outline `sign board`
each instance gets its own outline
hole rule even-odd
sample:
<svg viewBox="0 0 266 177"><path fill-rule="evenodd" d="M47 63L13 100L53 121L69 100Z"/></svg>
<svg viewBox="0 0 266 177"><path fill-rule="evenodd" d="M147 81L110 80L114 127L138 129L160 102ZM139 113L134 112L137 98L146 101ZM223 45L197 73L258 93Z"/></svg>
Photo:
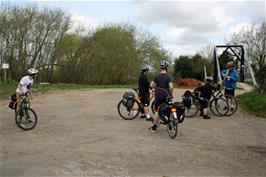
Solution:
<svg viewBox="0 0 266 177"><path fill-rule="evenodd" d="M9 63L2 63L2 69L9 69Z"/></svg>

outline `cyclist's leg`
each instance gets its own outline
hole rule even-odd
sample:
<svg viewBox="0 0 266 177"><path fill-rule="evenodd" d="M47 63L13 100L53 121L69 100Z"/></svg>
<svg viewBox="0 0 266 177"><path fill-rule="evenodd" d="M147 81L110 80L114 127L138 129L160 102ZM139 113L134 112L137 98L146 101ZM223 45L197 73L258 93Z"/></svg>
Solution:
<svg viewBox="0 0 266 177"><path fill-rule="evenodd" d="M225 90L224 94L227 95L234 97L235 93L235 89L230 90L232 89L228 90L230 89L225 89ZM233 106L233 101L234 100L230 99L230 97L226 97L226 100L229 106L229 109L232 109L234 105Z"/></svg>
<svg viewBox="0 0 266 177"><path fill-rule="evenodd" d="M143 96L144 100L143 98L144 111L146 118L146 120L151 120L152 118L149 113L149 108L150 102L149 98L150 100L149 95L150 97L149 93L146 93L145 96L144 98Z"/></svg>
<svg viewBox="0 0 266 177"><path fill-rule="evenodd" d="M211 118L207 115L209 102L207 99L203 98L201 98L200 100L199 98L200 105L201 103L202 115L204 119L208 119Z"/></svg>
<svg viewBox="0 0 266 177"><path fill-rule="evenodd" d="M159 102L155 100L154 109L154 117L152 123L153 124L152 127L149 128L150 131L154 133L157 132L157 128L159 123L159 116L158 111L160 103L161 102Z"/></svg>
<svg viewBox="0 0 266 177"><path fill-rule="evenodd" d="M141 118L146 118L145 113L145 106L144 108L145 104L145 97L144 99L145 94L144 96L140 91L139 96L139 101L141 106L140 110L141 116Z"/></svg>
<svg viewBox="0 0 266 177"><path fill-rule="evenodd" d="M22 94L18 93L16 93L17 99L16 113L19 111L21 102L22 102L22 97L23 99Z"/></svg>

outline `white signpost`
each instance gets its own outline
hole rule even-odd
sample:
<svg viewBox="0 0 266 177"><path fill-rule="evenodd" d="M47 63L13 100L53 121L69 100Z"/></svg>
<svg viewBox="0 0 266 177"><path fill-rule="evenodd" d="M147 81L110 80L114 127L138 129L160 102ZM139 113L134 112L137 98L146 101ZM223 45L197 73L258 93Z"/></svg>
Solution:
<svg viewBox="0 0 266 177"><path fill-rule="evenodd" d="M5 83L7 79L7 75L6 72L8 68L9 70L9 63L2 63L2 68L4 71L4 83Z"/></svg>

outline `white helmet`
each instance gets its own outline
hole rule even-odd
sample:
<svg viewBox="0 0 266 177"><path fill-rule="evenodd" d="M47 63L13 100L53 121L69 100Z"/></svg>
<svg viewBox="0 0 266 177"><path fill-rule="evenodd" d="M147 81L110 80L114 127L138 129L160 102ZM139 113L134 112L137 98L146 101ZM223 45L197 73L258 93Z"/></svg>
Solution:
<svg viewBox="0 0 266 177"><path fill-rule="evenodd" d="M32 68L28 70L28 74L30 75L34 75L38 73L38 70L34 68Z"/></svg>
<svg viewBox="0 0 266 177"><path fill-rule="evenodd" d="M206 79L207 82L212 82L213 81L213 77L211 76L207 76Z"/></svg>
<svg viewBox="0 0 266 177"><path fill-rule="evenodd" d="M160 66L163 70L164 69L168 68L169 64L169 62L165 60L163 60L160 62Z"/></svg>
<svg viewBox="0 0 266 177"><path fill-rule="evenodd" d="M143 65L141 68L142 71L144 72L149 71L149 67L147 65Z"/></svg>

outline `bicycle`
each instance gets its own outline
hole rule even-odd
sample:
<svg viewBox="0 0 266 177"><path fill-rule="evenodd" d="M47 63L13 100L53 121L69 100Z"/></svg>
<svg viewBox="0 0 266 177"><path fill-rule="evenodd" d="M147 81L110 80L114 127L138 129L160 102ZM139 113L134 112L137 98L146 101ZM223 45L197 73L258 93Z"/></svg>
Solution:
<svg viewBox="0 0 266 177"><path fill-rule="evenodd" d="M29 94L28 92L24 94L18 111L17 113L15 108L15 121L17 126L23 130L26 131L34 129L37 124L37 115L33 109L29 107L29 101L28 94Z"/></svg>
<svg viewBox="0 0 266 177"><path fill-rule="evenodd" d="M228 104L228 111L225 115L225 116L229 116L233 115L236 111L238 107L238 105L237 101L235 97L231 95L225 94L221 91L220 90L217 94L217 96L224 98L226 100Z"/></svg>
<svg viewBox="0 0 266 177"><path fill-rule="evenodd" d="M139 94L139 89L137 88L132 88L132 90L134 90L137 95L137 96L132 92L125 92L121 101L120 100L117 106L118 112L121 117L126 120L132 120L136 118L143 109L144 107L145 106L141 104L140 97L138 96ZM152 99L154 98L153 94L151 94L150 99Z"/></svg>
<svg viewBox="0 0 266 177"><path fill-rule="evenodd" d="M155 111L155 100L154 100L151 105L151 109L154 115ZM178 123L182 123L184 120L186 116L182 116L178 117ZM184 106L183 102L184 101L181 102ZM168 93L168 92L167 91L167 93Z"/></svg>
<svg viewBox="0 0 266 177"><path fill-rule="evenodd" d="M178 123L180 123L180 120L185 118L185 107L182 102L173 102L172 98L166 90L162 88L155 88L155 98L159 100L164 100L164 102L158 107L159 123L167 126L167 131L169 135L171 138L175 138L177 134L178 130ZM165 95L169 95L167 96L165 98Z"/></svg>
<svg viewBox="0 0 266 177"><path fill-rule="evenodd" d="M204 99L199 96L201 94L197 92L189 93L192 93L185 96L185 93L183 96L183 102L185 102L186 109L185 113L186 117L190 118L195 116L199 111L199 110L203 110L202 109L200 102L200 99ZM214 92L212 95L212 97L209 103L209 107L212 113L216 116L225 116L228 112L228 105L227 101L223 98L221 97L220 92L219 90L216 95Z"/></svg>

